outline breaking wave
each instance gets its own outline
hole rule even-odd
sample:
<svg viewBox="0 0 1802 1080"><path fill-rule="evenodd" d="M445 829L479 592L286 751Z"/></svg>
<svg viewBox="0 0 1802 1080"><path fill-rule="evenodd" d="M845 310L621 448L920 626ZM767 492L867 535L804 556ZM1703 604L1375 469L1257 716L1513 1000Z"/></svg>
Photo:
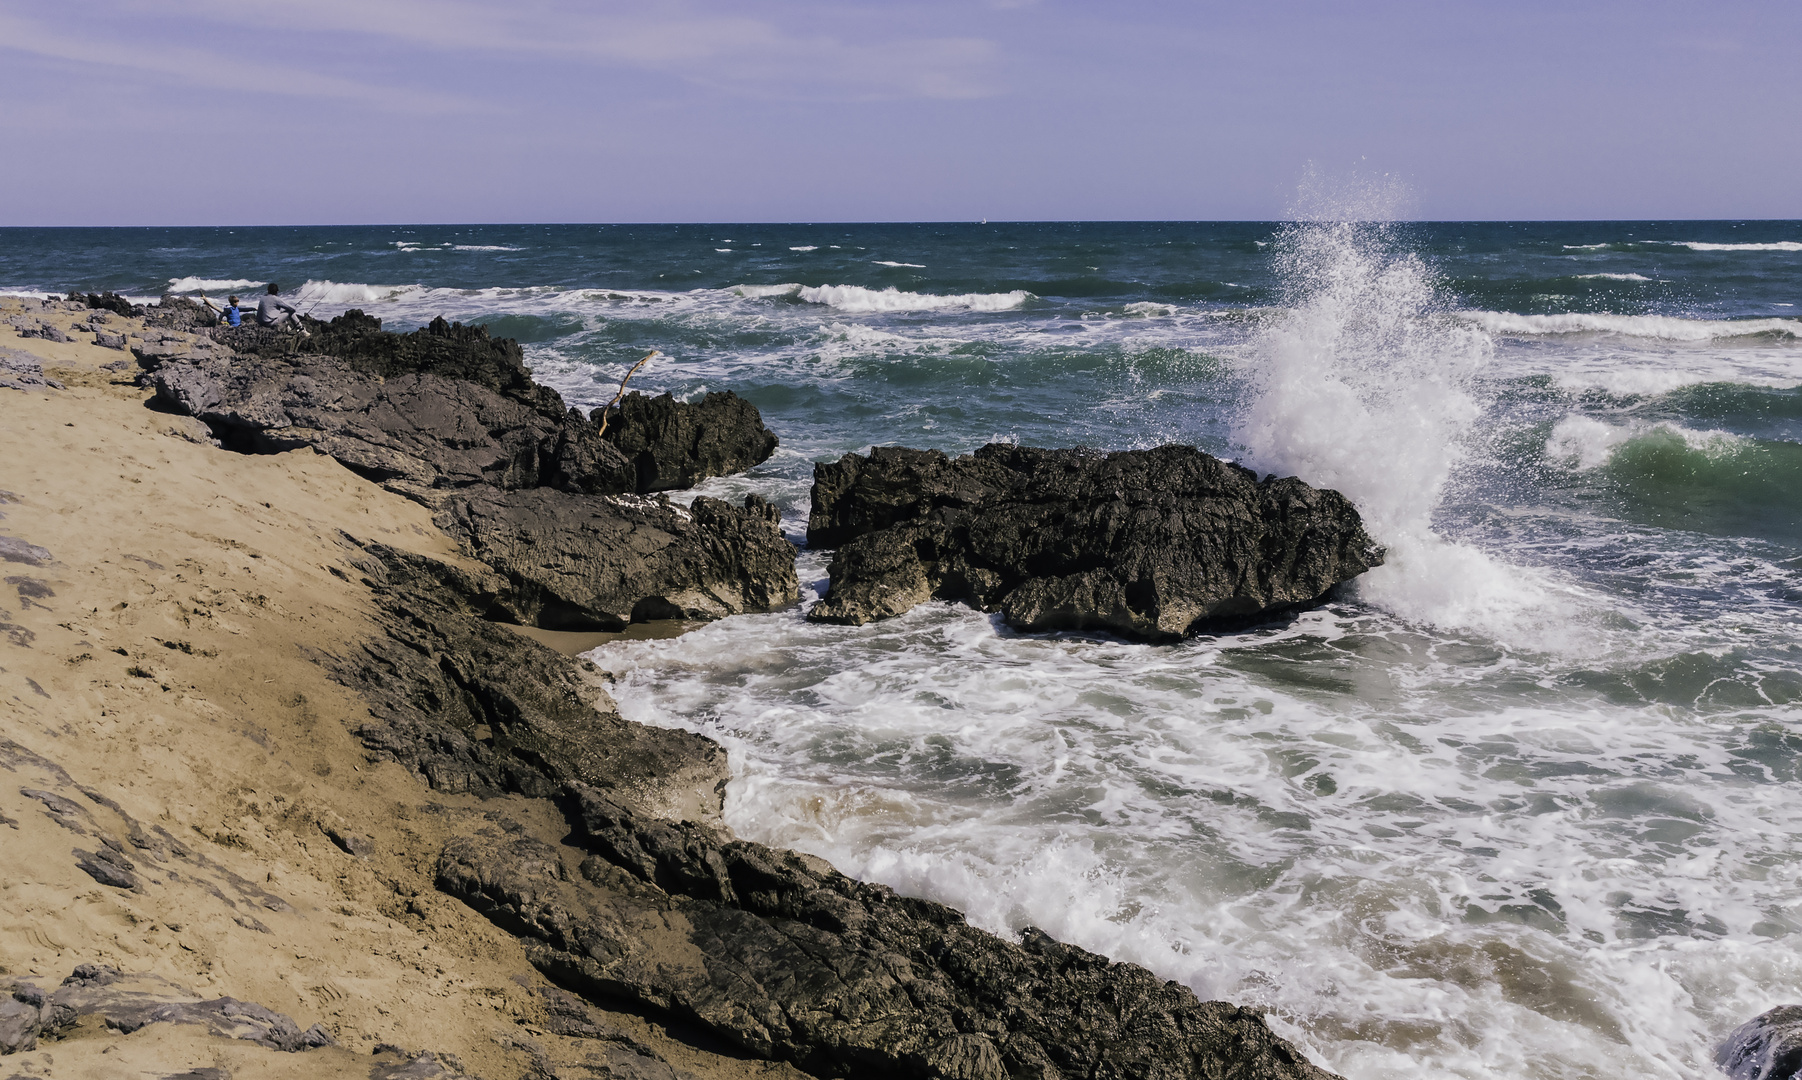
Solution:
<svg viewBox="0 0 1802 1080"><path fill-rule="evenodd" d="M815 287L789 283L773 285L738 285L731 291L746 298L789 298L806 303L823 305L848 313L889 313L958 310L979 311L1000 311L1017 309L1033 298L1033 294L1024 290L1015 290L1005 293L980 293L949 295L908 292L891 287L879 290L849 285L826 285Z"/></svg>
<svg viewBox="0 0 1802 1080"><path fill-rule="evenodd" d="M173 293L182 293L198 291L215 291L260 287L264 285L265 281L245 279L214 279L195 277L170 278L166 291Z"/></svg>

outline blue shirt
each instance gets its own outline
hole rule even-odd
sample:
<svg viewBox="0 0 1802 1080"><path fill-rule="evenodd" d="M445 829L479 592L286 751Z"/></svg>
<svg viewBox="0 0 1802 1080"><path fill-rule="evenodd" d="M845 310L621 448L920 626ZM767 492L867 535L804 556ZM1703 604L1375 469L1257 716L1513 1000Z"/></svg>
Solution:
<svg viewBox="0 0 1802 1080"><path fill-rule="evenodd" d="M234 327L241 326L242 312L239 305L230 305L223 309L222 316L229 326Z"/></svg>

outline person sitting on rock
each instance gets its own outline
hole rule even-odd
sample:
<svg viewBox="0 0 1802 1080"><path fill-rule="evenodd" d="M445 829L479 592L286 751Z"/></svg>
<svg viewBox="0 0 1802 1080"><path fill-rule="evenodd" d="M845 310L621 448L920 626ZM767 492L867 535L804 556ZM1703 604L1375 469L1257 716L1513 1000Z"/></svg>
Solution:
<svg viewBox="0 0 1802 1080"><path fill-rule="evenodd" d="M228 326L234 328L241 326L244 311L240 306L240 298L234 295L229 297L228 305L221 311L220 316L223 323Z"/></svg>
<svg viewBox="0 0 1802 1080"><path fill-rule="evenodd" d="M267 287L267 293L259 303L257 313L257 324L262 327L300 329L298 318L299 312L295 307L280 299L278 284L270 283Z"/></svg>

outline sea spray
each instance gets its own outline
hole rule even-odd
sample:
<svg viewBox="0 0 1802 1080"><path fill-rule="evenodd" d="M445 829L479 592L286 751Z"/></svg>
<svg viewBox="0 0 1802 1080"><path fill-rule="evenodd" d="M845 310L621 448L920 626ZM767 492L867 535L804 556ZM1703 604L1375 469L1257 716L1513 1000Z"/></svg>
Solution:
<svg viewBox="0 0 1802 1080"><path fill-rule="evenodd" d="M1403 617L1450 627L1468 627L1517 644L1545 647L1567 642L1552 630L1572 614L1569 603L1543 575L1524 572L1470 546L1447 541L1434 527L1434 513L1470 449L1474 427L1484 412L1475 381L1494 356L1493 340L1482 329L1449 317L1433 270L1404 243L1398 224L1382 219L1387 198L1365 198L1343 211L1327 205L1281 230L1272 245L1272 258L1287 295L1288 314L1260 334L1250 354L1251 399L1234 427L1250 465L1341 491L1359 507L1372 534L1388 547L1388 563L1359 581L1359 595Z"/></svg>

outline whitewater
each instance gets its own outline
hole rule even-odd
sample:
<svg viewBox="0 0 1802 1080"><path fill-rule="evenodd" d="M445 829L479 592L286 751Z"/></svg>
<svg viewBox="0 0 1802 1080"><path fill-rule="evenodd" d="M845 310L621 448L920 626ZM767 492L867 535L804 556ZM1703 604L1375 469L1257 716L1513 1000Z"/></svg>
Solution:
<svg viewBox="0 0 1802 1080"><path fill-rule="evenodd" d="M442 315L520 339L536 374L584 409L602 403L646 350L662 350L632 386L687 398L728 388L756 403L783 446L757 470L704 484L704 494L770 497L801 544L813 464L884 443L966 452L989 441L1124 448L1177 442L1345 492L1390 558L1317 611L1163 647L1079 634L1023 636L964 606L936 603L868 627L811 626L800 615L825 588L827 552L800 549L802 608L705 625L675 639L615 642L594 652L629 719L704 732L731 750L727 821L740 836L820 854L847 872L962 908L974 923L1005 934L1029 925L1223 999L1257 1006L1318 1063L1348 1077L1709 1077L1720 1037L1769 1006L1802 998L1802 222L1375 223L1323 219L1285 224L437 226L235 230L0 230L0 291L251 292L270 279L319 318L357 306L403 329Z"/></svg>

